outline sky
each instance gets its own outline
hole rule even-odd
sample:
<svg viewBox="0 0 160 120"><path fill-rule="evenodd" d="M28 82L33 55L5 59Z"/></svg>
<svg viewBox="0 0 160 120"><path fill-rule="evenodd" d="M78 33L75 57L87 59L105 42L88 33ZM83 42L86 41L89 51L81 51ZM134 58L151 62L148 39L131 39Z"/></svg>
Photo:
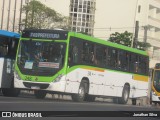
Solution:
<svg viewBox="0 0 160 120"><path fill-rule="evenodd" d="M99 38L106 39L108 38L110 34L114 32L115 30L120 32L124 32L128 26L131 32L133 32L134 23L135 15L136 1L138 0L96 0L95 22L94 29L94 36ZM59 13L66 16L69 16L69 10L70 0L38 0L47 6L55 10ZM7 1L9 1L9 0L5 0L6 3L5 8L5 17L6 17L4 21L5 25L7 22L7 16L8 6ZM11 15L12 17L14 13L14 0L12 0ZM18 21L19 11L19 4L17 4L16 21L16 22ZM2 5L2 1L4 0L0 0L0 21L1 23ZM10 20L10 24L13 24L13 21ZM20 0L18 0L16 1L20 3ZM117 28L119 29L116 29Z"/></svg>

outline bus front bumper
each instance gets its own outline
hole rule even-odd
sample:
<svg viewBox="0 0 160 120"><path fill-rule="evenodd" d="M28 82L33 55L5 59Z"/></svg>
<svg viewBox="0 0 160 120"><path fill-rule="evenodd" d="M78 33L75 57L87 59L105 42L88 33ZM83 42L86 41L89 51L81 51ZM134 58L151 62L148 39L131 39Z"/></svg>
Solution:
<svg viewBox="0 0 160 120"><path fill-rule="evenodd" d="M49 82L51 83L45 82L35 82L20 80L16 78L14 78L14 86L15 88L26 89L33 90L31 89L35 90L33 89L40 90L54 91L59 92L64 92L65 90L66 81L65 80L61 80L57 82Z"/></svg>

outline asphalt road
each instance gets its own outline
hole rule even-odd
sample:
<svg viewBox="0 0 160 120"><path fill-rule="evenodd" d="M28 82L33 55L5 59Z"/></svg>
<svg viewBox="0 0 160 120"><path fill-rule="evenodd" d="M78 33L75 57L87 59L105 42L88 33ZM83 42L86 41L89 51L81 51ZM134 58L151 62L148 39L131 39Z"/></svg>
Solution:
<svg viewBox="0 0 160 120"><path fill-rule="evenodd" d="M158 111L158 116L159 114L160 109L159 107L149 106L139 106L125 105L115 104L111 102L90 102L92 103L84 102L80 103L69 101L71 100L62 100L49 98L41 99L37 99L32 95L24 94L17 97L5 97L1 95L0 96L0 111L15 111L20 112L20 113L28 111L29 112L38 112L42 114L43 117L43 114L50 117L41 118L37 118L38 119L57 119L55 120L64 119L70 119L77 120L81 119L92 120L99 120L114 119L125 120L123 119L130 120L156 120L160 119L160 118L156 117L122 117L125 116L130 116L134 114L141 114L145 115L151 113L156 114ZM17 120L17 119L21 119L23 118L19 118L15 117L17 118L11 118ZM35 118L31 118L35 120L36 118ZM26 119L28 118L24 118L22 119Z"/></svg>

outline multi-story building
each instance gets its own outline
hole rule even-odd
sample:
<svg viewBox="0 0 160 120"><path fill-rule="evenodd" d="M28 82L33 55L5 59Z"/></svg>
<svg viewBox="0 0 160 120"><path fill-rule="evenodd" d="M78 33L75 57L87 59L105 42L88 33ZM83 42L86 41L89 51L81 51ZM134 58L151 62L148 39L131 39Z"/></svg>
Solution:
<svg viewBox="0 0 160 120"><path fill-rule="evenodd" d="M94 0L70 0L70 16L71 30L74 31L79 32L86 33L90 35L93 35L94 26L95 20L94 22L95 15L95 11L96 1Z"/></svg>
<svg viewBox="0 0 160 120"><path fill-rule="evenodd" d="M150 51L151 51L151 55L152 63L154 66L155 62L160 62L160 0L149 0L148 15L147 17L148 19L147 23L148 29L147 39L150 44L151 42L152 47Z"/></svg>

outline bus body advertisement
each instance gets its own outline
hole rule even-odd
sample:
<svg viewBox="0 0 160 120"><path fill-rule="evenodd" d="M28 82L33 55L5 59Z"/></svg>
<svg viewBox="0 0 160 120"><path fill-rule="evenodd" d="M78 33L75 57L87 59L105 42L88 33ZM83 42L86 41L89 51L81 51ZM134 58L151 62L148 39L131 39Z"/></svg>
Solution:
<svg viewBox="0 0 160 120"><path fill-rule="evenodd" d="M33 89L36 91L34 93L37 98L44 98L47 92L59 93L66 94L71 94L73 101L94 101L96 97L105 97L107 96L112 97L120 103L124 104L128 102L128 98L136 98L140 97L147 96L148 84L148 74L149 58L146 52L131 48L121 45L102 40L78 33L56 30L46 30L43 29L39 30L24 30L21 37L17 54L16 62L15 67L15 81L14 83L16 88L29 89Z"/></svg>
<svg viewBox="0 0 160 120"><path fill-rule="evenodd" d="M20 36L20 34L16 33L3 30L0 30L0 87L4 96L17 96L19 92L17 91L19 90L14 89L14 80L13 82L14 78L13 76L14 74L14 63L16 55L17 48Z"/></svg>

